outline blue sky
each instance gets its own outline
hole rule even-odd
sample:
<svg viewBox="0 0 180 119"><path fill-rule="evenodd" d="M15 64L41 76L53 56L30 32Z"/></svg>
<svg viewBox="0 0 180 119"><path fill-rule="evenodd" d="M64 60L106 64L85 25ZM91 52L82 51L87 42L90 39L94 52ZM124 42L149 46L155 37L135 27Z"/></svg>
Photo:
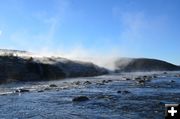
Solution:
<svg viewBox="0 0 180 119"><path fill-rule="evenodd" d="M34 52L39 52L59 54L72 54L76 56L105 56L109 57L113 56L122 57L141 57L156 58L168 61L173 63L180 64L180 57L179 53L180 49L180 13L179 15L180 7L180 0L4 0L0 2L0 48L6 48L22 50L26 50Z"/></svg>

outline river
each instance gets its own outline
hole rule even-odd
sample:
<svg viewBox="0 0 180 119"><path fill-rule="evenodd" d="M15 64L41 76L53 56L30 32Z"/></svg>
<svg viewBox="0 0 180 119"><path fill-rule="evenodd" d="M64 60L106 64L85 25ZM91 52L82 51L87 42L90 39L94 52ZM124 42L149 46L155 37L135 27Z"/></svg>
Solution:
<svg viewBox="0 0 180 119"><path fill-rule="evenodd" d="M94 77L76 78L52 81L23 82L14 82L0 85L0 118L3 119L46 119L164 119L165 108L164 105L166 103L180 103L180 77L178 76L180 72L169 72L165 73L161 72L154 72L146 73L142 72L140 73L123 73L106 75ZM144 83L138 83L134 78L140 76L145 76L156 76L148 81ZM74 97L78 96L86 96L90 100L77 102L72 101ZM17 89L24 89L29 90L26 92L18 92Z"/></svg>

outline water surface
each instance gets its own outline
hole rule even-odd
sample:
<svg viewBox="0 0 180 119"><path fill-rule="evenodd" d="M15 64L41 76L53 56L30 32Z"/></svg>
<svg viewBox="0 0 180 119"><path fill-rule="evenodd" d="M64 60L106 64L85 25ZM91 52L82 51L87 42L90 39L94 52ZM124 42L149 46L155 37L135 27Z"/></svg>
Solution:
<svg viewBox="0 0 180 119"><path fill-rule="evenodd" d="M0 85L0 117L7 119L23 119L27 118L34 119L73 119L112 119L139 119L137 118L145 119L149 118L156 119L164 119L164 103L180 103L180 77L175 76L180 73L180 72L168 72L168 74L164 74L163 72L153 72L149 73L128 73L114 74L95 77L79 78L75 78L56 81L29 82L16 82ZM156 75L156 77L142 85L133 79L140 75ZM88 101L80 102L73 102L72 99L78 96L86 96L90 99ZM21 88L30 90L30 92L20 93L14 91ZM117 93L117 91L127 91L130 93ZM54 84L58 87L49 87L50 84ZM125 80L128 76L131 80ZM88 83L85 81L89 81Z"/></svg>

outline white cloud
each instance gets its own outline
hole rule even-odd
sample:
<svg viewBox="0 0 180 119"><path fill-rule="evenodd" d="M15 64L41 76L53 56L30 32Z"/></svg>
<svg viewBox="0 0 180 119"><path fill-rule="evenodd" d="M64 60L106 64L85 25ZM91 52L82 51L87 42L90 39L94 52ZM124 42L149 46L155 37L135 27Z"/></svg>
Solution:
<svg viewBox="0 0 180 119"><path fill-rule="evenodd" d="M122 38L132 40L139 40L145 36L147 34L154 33L159 34L159 33L164 31L164 29L167 29L167 21L168 23L166 16L161 15L157 16L156 15L152 16L147 16L149 15L142 11L137 11L135 12L126 12L119 14L121 15L121 19L120 19L124 29L122 30L123 32L121 34Z"/></svg>
<svg viewBox="0 0 180 119"><path fill-rule="evenodd" d="M143 35L143 29L144 31L145 27L147 25L146 21L147 22L145 18L144 13L141 12L133 13L128 12L126 13L127 12L121 14L121 21L123 28L123 29L120 34L120 37L123 42L125 41L126 42L128 41L130 43L136 43L141 39Z"/></svg>
<svg viewBox="0 0 180 119"><path fill-rule="evenodd" d="M61 1L56 1L49 5L50 6L53 8L52 12L54 13L52 14L48 12L47 9L40 9L35 11L31 11L31 17L30 15L26 16L29 17L30 16L33 21L36 25L36 27L18 28L12 33L8 35L9 39L12 43L11 44L12 46L16 46L16 48L18 48L26 50L30 49L31 51L35 51L43 49L49 49L53 48L54 41L56 33L63 21L69 8L68 3L70 1L63 0L59 0ZM39 32L34 32L34 31L38 31ZM39 30L36 29L39 28Z"/></svg>
<svg viewBox="0 0 180 119"><path fill-rule="evenodd" d="M2 30L0 30L0 37L2 34Z"/></svg>
<svg viewBox="0 0 180 119"><path fill-rule="evenodd" d="M47 27L47 29L44 29L43 33L42 31L37 34L32 36L32 40L33 38L35 42L38 41L40 41L41 42L39 48L40 49L51 49L51 47L53 47L55 36L63 21L66 15L66 12L68 12L69 6L69 1L65 0L61 0L59 1L55 1L55 3L50 7L53 7L53 14L49 14L49 11L43 10L45 11L37 11L32 14L33 17L39 22L45 24L43 25ZM35 50L37 50L33 48L33 47L29 49Z"/></svg>
<svg viewBox="0 0 180 119"><path fill-rule="evenodd" d="M138 57L143 55L144 56L143 52L144 48L151 46L148 44L152 44L155 46L159 40L159 39L163 39L163 34L168 28L168 24L167 26L168 21L167 16L159 14L158 15L154 15L148 14L144 11L139 10L139 11L124 10L116 7L112 9L112 10L114 17L118 19L120 24L119 40L118 41L121 52L122 52L128 56L133 57Z"/></svg>

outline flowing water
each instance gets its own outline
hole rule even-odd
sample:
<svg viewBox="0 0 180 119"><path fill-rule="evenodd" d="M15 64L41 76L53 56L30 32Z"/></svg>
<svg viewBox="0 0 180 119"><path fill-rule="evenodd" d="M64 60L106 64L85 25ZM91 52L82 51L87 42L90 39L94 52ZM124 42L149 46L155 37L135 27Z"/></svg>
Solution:
<svg viewBox="0 0 180 119"><path fill-rule="evenodd" d="M168 72L167 74L162 72L153 72L149 73L128 73L114 74L95 77L78 78L74 78L56 81L48 81L26 82L16 82L5 84L0 84L0 118L3 119L45 119L164 119L164 114L165 110L164 105L166 103L180 103L180 77L176 75L180 73L180 72ZM142 84L138 83L134 78L140 75L148 75L146 76L157 75L149 81ZM87 96L90 100L79 102L73 102L72 99L78 96ZM30 92L17 92L16 89L26 89ZM126 80L128 76L130 80ZM49 86L52 84L57 86Z"/></svg>

